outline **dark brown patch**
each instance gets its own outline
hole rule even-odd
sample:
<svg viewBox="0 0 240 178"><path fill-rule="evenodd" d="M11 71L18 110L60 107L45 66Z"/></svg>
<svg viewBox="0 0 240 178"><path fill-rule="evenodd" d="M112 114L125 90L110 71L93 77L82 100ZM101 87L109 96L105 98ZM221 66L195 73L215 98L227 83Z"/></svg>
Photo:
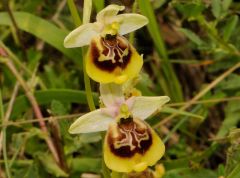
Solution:
<svg viewBox="0 0 240 178"><path fill-rule="evenodd" d="M101 42L103 49L102 51L99 50L95 42L92 42L90 48L90 53L92 61L96 67L100 69L108 72L112 72L117 68L125 69L128 64L130 61L132 54L131 48L130 45L127 46L120 41L119 38L107 40L108 44L112 45L113 46L114 44L123 51L127 48L128 48L128 53L127 55L122 57L122 63L121 60L121 56L119 56L117 49L118 48L113 48L112 52L113 51L115 55L115 58L114 58L116 62L114 63L113 64L112 60L99 61L100 53L104 54L105 56L110 52L109 49L102 44L104 39L102 38L101 37ZM105 41L106 43L106 38Z"/></svg>
<svg viewBox="0 0 240 178"><path fill-rule="evenodd" d="M146 128L140 128L137 123L136 123L132 121L130 122L121 122L121 124L119 123L117 127L119 134L117 138L113 138L112 135L112 130L110 129L107 140L110 147L111 152L117 156L125 158L129 158L133 156L137 153L141 154L143 155L149 148L152 144L152 135L150 130L148 126L146 124ZM120 128L123 132L123 130L129 130L132 128L134 128L134 124L136 127L134 131L139 134L137 138L141 138L141 134L146 134L150 137L146 140L144 140L140 141L140 145L139 147L138 142L135 137L134 132L128 132L131 134L132 142L131 142L135 147L135 148L131 150L130 147L131 146L121 146L121 147L116 149L114 146L114 142L120 141L126 138L126 137L127 136L120 132Z"/></svg>

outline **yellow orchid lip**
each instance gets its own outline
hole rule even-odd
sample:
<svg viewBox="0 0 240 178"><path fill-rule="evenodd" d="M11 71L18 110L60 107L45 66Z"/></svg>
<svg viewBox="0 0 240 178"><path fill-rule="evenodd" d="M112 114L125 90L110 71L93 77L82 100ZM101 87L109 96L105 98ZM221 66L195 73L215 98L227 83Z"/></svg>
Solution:
<svg viewBox="0 0 240 178"><path fill-rule="evenodd" d="M163 156L165 149L163 142L161 140L149 125L143 121L138 119L133 119L124 119L117 123L113 123L110 125L105 138L104 149L104 159L107 166L111 169L115 171L122 172L128 172L135 171L139 172L145 170L149 166L153 165Z"/></svg>
<svg viewBox="0 0 240 178"><path fill-rule="evenodd" d="M140 71L143 64L143 59L136 51L133 47L123 36L117 35L108 35L105 37L98 36L91 41L90 47L87 55L86 66L86 70L89 76L94 80L101 83L108 83L113 82L121 84L127 80L136 76Z"/></svg>

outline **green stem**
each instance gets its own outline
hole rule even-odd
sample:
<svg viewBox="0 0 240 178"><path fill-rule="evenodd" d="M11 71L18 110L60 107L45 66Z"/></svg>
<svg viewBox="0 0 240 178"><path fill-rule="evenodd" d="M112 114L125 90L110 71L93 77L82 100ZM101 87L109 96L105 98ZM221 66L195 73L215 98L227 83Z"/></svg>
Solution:
<svg viewBox="0 0 240 178"><path fill-rule="evenodd" d="M74 0L67 0L68 6L70 10L71 15L73 19L75 26L80 26L81 24L82 23L78 13L77 9L75 5Z"/></svg>
<svg viewBox="0 0 240 178"><path fill-rule="evenodd" d="M91 89L91 85L90 80L86 72L86 61L84 60L88 60L84 58L84 57L86 53L86 48L84 47L82 48L83 62L83 68L84 80L86 95L88 105L91 111L95 110L96 109L95 106L92 93Z"/></svg>
<svg viewBox="0 0 240 178"><path fill-rule="evenodd" d="M129 39L130 44L134 44L134 40L135 34L133 31L131 34L130 32ZM137 1L134 1L132 9L132 13L136 13L137 9Z"/></svg>
<svg viewBox="0 0 240 178"><path fill-rule="evenodd" d="M7 127L5 125L2 129L2 141L3 151L3 155L5 167L6 172L7 176L7 178L11 178L11 175L9 167L7 154L6 141L6 131ZM1 89L0 92L0 118L2 119L3 125L4 123L4 114L3 107L2 98Z"/></svg>
<svg viewBox="0 0 240 178"><path fill-rule="evenodd" d="M82 48L82 51L83 67L84 81L86 94L88 105L91 111L95 110L95 107L93 98L91 89L91 85L90 80L86 72L85 64L85 60L86 48ZM77 11L77 9L73 1L74 0L68 0L68 4L71 14L72 17L74 21L75 26L78 27L80 24L81 26L81 21L79 15ZM92 3L90 0L86 0L84 1L83 24L84 24L88 23L90 20L91 9Z"/></svg>
<svg viewBox="0 0 240 178"><path fill-rule="evenodd" d="M111 173L109 169L107 167L104 161L104 159L102 159L102 174L104 178L111 178ZM103 133L101 134L102 140L102 145L104 145L105 135L105 133Z"/></svg>

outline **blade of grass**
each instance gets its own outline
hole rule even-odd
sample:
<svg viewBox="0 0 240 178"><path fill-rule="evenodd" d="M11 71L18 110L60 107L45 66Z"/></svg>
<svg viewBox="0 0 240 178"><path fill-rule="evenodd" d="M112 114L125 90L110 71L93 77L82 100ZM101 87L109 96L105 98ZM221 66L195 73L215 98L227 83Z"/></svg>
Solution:
<svg viewBox="0 0 240 178"><path fill-rule="evenodd" d="M13 14L18 25L19 29L20 29L29 33L35 36L49 44L57 49L76 63L79 68L81 69L82 63L81 56L81 50L76 49L70 49L64 48L63 43L63 41L68 32L61 30L51 23L39 17L38 17L26 12L13 12ZM1 12L0 15L0 25L5 25L10 26L12 25L11 20L6 12Z"/></svg>
<svg viewBox="0 0 240 178"><path fill-rule="evenodd" d="M175 123L175 125L168 134L167 134L163 140L164 143L166 143L172 135L173 133L177 131L177 129L179 129L182 125L183 124L187 121L190 116L185 116L185 117L178 121L176 125ZM200 105L195 106L193 109L192 108L191 114L197 111L200 107Z"/></svg>
<svg viewBox="0 0 240 178"><path fill-rule="evenodd" d="M95 107L93 98L91 89L91 85L90 80L86 72L85 64L85 60L87 59L84 58L86 53L86 49L84 46L81 51L82 51L82 56L83 62L82 62L84 78L85 91L86 91L87 102L90 110L92 111L95 110ZM91 14L92 6L92 0L84 0L84 4L83 19L83 24L89 23ZM71 12L71 14L73 17L73 19L80 19L79 15L76 13L72 13L73 12L76 10L76 7L74 3L69 6L70 10L72 8ZM79 20L74 22L76 27L78 27L80 24Z"/></svg>
<svg viewBox="0 0 240 178"><path fill-rule="evenodd" d="M9 167L7 153L6 142L7 144L6 137L6 133L7 127L3 127L2 130L2 141L3 153L5 168L7 176L7 178L11 178L10 168ZM4 112L3 107L2 92L0 88L0 117L3 124L4 124Z"/></svg>
<svg viewBox="0 0 240 178"><path fill-rule="evenodd" d="M98 12L104 8L104 0L93 0L93 4L97 12Z"/></svg>
<svg viewBox="0 0 240 178"><path fill-rule="evenodd" d="M179 111L183 111L190 107L191 105L202 97L209 91L216 86L216 85L230 74L240 67L240 62L234 65L234 66L230 68L221 75L218 77L208 85L196 95L188 102L183 106L179 109ZM175 113L165 118L160 122L156 125L154 126L157 127L171 120L177 116L178 116L178 113Z"/></svg>
<svg viewBox="0 0 240 178"><path fill-rule="evenodd" d="M57 100L64 103L72 103L87 104L86 95L85 91L74 90L68 89L47 89L49 90L40 91L36 91L34 94L35 97L39 105L43 105L50 104L52 100ZM15 118L15 117L19 115L23 112L30 108L31 108L31 106L26 96L24 95L17 97L13 106L13 110L11 116ZM95 103L97 104L98 103L97 94L95 93L93 93ZM6 103L5 108L8 106Z"/></svg>
<svg viewBox="0 0 240 178"><path fill-rule="evenodd" d="M71 15L73 19L75 25L76 24L81 25L81 23L82 23L78 13L77 9L75 5L74 0L67 0L68 5Z"/></svg>
<svg viewBox="0 0 240 178"><path fill-rule="evenodd" d="M149 32L152 38L159 56L164 62L162 68L165 81L165 84L168 89L168 91L166 90L165 89L165 93L169 93L168 92L169 90L171 94L170 96L173 101L181 101L183 100L183 96L180 84L178 80L171 64L168 58L168 56L166 48L160 32L156 18L154 14L154 11L149 0L138 0L138 3L142 14L146 16L149 20L149 22L147 26Z"/></svg>

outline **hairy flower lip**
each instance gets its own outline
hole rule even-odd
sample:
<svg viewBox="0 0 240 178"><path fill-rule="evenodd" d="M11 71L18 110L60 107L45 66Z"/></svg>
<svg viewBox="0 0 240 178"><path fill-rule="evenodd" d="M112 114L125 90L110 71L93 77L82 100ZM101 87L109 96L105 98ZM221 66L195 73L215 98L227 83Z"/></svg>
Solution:
<svg viewBox="0 0 240 178"><path fill-rule="evenodd" d="M105 38L101 37L96 40L92 40L89 51L89 57L92 61L91 62L97 67L102 70L110 73L119 68L120 70L124 70L127 66L130 61L130 60L134 60L131 58L132 54L132 48L128 42L127 43L126 39L120 36L116 36L115 39L111 40L103 39ZM98 42L99 40L99 44L97 44Z"/></svg>
<svg viewBox="0 0 240 178"><path fill-rule="evenodd" d="M147 124L136 119L134 119L124 123L118 123L116 124L112 123L109 127L106 138L107 139L107 143L109 146L112 153L117 156L123 158L130 158L134 156L136 154L144 155L144 154L149 148L152 144L152 135L149 127Z"/></svg>
<svg viewBox="0 0 240 178"><path fill-rule="evenodd" d="M144 170L149 166L154 165L163 155L165 151L165 147L163 143L156 133L148 124L143 121L138 119L134 119L135 124L137 122L143 124L146 128L143 127L136 132L136 128L131 130L132 126L128 126L128 129L122 130L120 128L121 126L113 122L109 127L109 128L105 137L104 146L104 160L107 166L111 169L115 171L122 172L128 172L135 171L140 172ZM138 142L136 142L136 138L138 138Z"/></svg>
<svg viewBox="0 0 240 178"><path fill-rule="evenodd" d="M107 44L106 40L102 37L97 37L92 40L90 47L86 56L86 70L88 75L94 80L101 83L110 83L112 82L121 84L129 79L133 78L137 76L141 69L143 64L143 60L141 56L137 52L133 46L122 36L116 35L116 40L111 41L112 44Z"/></svg>

